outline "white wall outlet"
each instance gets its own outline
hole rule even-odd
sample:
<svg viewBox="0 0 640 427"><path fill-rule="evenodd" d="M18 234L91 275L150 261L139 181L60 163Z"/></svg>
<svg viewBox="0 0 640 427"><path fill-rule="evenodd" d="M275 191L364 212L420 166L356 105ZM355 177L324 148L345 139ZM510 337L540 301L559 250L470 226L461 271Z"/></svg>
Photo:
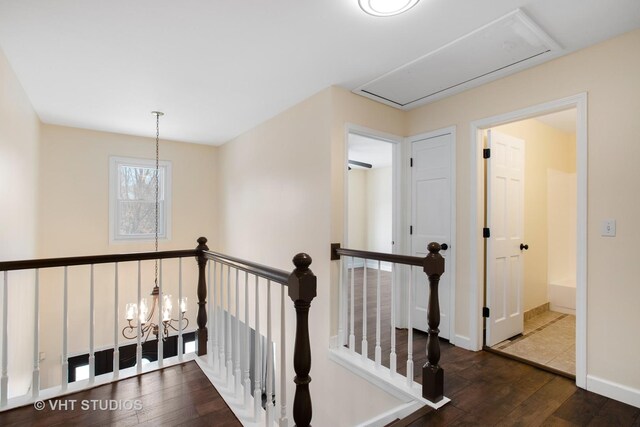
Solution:
<svg viewBox="0 0 640 427"><path fill-rule="evenodd" d="M601 226L601 235L607 237L615 237L616 235L616 220L614 219L607 219L602 221Z"/></svg>

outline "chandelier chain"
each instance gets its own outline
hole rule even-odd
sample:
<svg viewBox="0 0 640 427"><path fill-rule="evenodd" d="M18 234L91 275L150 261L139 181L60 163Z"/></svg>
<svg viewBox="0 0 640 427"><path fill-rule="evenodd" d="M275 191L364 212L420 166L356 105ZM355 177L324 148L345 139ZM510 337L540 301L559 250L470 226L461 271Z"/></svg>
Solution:
<svg viewBox="0 0 640 427"><path fill-rule="evenodd" d="M158 252L158 239L159 217L159 120L160 114L156 112L156 147L155 182L155 252ZM156 258L155 263L155 283L157 287L158 281L158 261Z"/></svg>

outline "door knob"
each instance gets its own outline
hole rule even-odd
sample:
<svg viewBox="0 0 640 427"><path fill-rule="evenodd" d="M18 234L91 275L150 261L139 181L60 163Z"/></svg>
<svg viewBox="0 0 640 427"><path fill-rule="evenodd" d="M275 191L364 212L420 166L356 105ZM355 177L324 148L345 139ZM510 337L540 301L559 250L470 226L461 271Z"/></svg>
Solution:
<svg viewBox="0 0 640 427"><path fill-rule="evenodd" d="M446 243L442 243L440 246L440 249L443 250L447 250L449 247Z"/></svg>
<svg viewBox="0 0 640 427"><path fill-rule="evenodd" d="M528 244L520 244L520 250L528 250L529 247Z"/></svg>

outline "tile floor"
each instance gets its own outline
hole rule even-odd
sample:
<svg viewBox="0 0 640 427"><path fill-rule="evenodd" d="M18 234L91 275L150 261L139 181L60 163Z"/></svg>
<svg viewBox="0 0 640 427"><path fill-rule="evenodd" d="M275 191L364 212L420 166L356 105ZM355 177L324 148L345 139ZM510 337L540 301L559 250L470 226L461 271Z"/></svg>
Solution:
<svg viewBox="0 0 640 427"><path fill-rule="evenodd" d="M523 335L496 344L493 349L518 356L523 358L570 374L575 375L575 316L551 311L547 311L525 322Z"/></svg>

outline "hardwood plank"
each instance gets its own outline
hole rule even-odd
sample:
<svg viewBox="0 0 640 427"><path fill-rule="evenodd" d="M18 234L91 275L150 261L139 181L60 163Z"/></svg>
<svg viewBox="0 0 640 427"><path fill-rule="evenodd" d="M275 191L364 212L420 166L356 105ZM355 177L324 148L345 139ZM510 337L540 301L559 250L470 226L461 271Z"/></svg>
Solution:
<svg viewBox="0 0 640 427"><path fill-rule="evenodd" d="M18 426L117 425L127 426L134 425L178 425L184 423L190 425L242 425L194 361L181 364L94 388L45 402L45 410L38 411L31 405L0 413L0 426ZM52 402L68 402L75 401L73 410L69 403L66 410L51 408ZM100 404L104 408L111 404L110 399L124 403L116 403L117 408L113 410L100 410ZM95 400L97 410L85 410L84 401L90 408ZM139 400L142 408L134 408L131 401Z"/></svg>

